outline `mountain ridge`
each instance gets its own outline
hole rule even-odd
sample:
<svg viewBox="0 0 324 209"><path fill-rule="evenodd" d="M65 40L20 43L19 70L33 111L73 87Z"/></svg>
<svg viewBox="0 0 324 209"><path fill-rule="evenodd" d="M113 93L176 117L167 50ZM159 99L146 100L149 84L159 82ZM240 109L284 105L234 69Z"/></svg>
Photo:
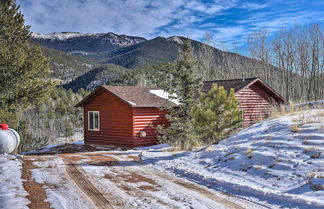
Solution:
<svg viewBox="0 0 324 209"><path fill-rule="evenodd" d="M193 48L193 51L198 61L199 73L206 79L223 79L249 77L263 77L265 65L258 60L235 53L223 51L206 44L184 37L179 36L163 37L159 36L148 40L141 37L123 35L119 35L111 32L107 33L93 34L92 33L84 34L76 32L60 32L42 35L33 34L31 40L37 43L46 49L45 51L53 50L53 53L47 53L51 59L55 65L54 73L64 78L64 86L76 90L81 87L86 88L96 86L91 84L93 79L99 84L115 82L119 80L126 82L130 78L132 85L146 85L144 80L154 78L155 81L160 74L155 69L159 65L167 63L173 63L178 59L184 41L189 40ZM271 66L271 79L278 80L282 80L281 75L277 68ZM61 67L59 62L56 61L58 56L66 64ZM141 79L140 83L134 80L133 77ZM135 72L133 74L124 69L128 69ZM64 74L65 70L69 70L69 74ZM74 66L68 68L63 66ZM122 76L121 80L117 76Z"/></svg>

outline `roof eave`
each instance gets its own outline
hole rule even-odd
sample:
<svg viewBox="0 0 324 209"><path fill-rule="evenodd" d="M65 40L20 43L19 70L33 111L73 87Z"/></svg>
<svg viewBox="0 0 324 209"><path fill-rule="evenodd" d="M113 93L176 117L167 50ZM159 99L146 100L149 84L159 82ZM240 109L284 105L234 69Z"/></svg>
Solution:
<svg viewBox="0 0 324 209"><path fill-rule="evenodd" d="M100 91L103 87L101 86L99 87L98 87L88 95L84 98L78 103L73 107L83 107L91 97L95 96L96 93Z"/></svg>
<svg viewBox="0 0 324 209"><path fill-rule="evenodd" d="M248 84L237 91L234 93L236 94L243 90L244 89L248 87L249 87L257 82L259 82L273 94L279 99L282 100L283 103L287 103L286 99L285 99L271 87L267 84L261 79L258 77L257 77Z"/></svg>
<svg viewBox="0 0 324 209"><path fill-rule="evenodd" d="M77 104L76 103L75 107L84 107L85 104L92 98L101 90L106 91L112 94L128 105L131 107L133 107L135 106L131 104L122 98L112 92L109 89L105 88L103 85L101 86L96 89L83 99Z"/></svg>

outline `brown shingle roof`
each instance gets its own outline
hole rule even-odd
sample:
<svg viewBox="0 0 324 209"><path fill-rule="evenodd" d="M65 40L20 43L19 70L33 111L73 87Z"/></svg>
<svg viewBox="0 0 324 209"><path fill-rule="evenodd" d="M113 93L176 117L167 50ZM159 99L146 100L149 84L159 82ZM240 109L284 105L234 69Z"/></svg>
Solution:
<svg viewBox="0 0 324 209"><path fill-rule="evenodd" d="M226 91L230 91L231 88L233 88L235 92L236 93L242 89L246 87L254 84L257 83L263 86L267 92L273 96L273 97L277 98L280 103L286 103L286 100L279 94L273 89L259 78L260 77L257 77L253 78L237 79L227 80L204 81L202 92L206 93L211 89L212 85L213 84L217 84L218 86L222 86L224 87Z"/></svg>
<svg viewBox="0 0 324 209"><path fill-rule="evenodd" d="M166 100L151 93L150 94L150 90L161 90L158 88L150 87L130 86L104 86L102 87L106 89L123 100L136 107L157 107L165 105L167 101Z"/></svg>
<svg viewBox="0 0 324 209"><path fill-rule="evenodd" d="M248 78L244 79L239 79L225 80L221 80L207 81L203 82L203 87L202 91L205 93L206 93L211 89L212 85L212 84L216 84L219 86L223 86L226 91L230 91L230 90L232 87L235 91L236 92L240 90L258 78Z"/></svg>
<svg viewBox="0 0 324 209"><path fill-rule="evenodd" d="M155 94L149 92L152 90L162 90L160 89L155 87L151 87L129 86L111 86L103 85L98 88L92 92L75 106L77 107L82 106L88 102L94 96L99 92L102 90L104 90L108 91L118 97L122 100L126 102L130 105L134 107L160 107L166 104L167 100L155 95Z"/></svg>

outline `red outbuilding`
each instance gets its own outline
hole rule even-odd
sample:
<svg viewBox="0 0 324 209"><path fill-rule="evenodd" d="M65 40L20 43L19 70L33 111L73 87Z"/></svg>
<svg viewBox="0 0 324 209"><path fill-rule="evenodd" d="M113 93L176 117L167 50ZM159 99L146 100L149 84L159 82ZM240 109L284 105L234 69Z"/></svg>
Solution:
<svg viewBox="0 0 324 209"><path fill-rule="evenodd" d="M118 146L130 147L147 146L157 144L157 134L155 128L158 125L167 125L167 121L165 117L166 112L159 109L166 104L167 95L161 89L157 88L133 86L101 86L91 93L75 106L84 108L84 137L85 143L92 144ZM213 83L223 86L227 90L234 88L236 96L240 103L239 107L243 110L244 126L248 126L261 118L267 117L269 113L268 107L273 104L281 104L285 102L283 98L259 78L250 78L248 79L225 80L209 81L204 82L203 91L208 93ZM173 101L176 106L177 102Z"/></svg>
<svg viewBox="0 0 324 209"><path fill-rule="evenodd" d="M218 80L212 81L205 81L203 87L203 92L208 92L213 84L217 84L219 86L223 86L228 92L232 87L235 91L235 95L239 102L239 107L243 113L243 126L247 127L255 123L261 119L266 119L269 115L269 107L286 103L285 99L281 96L273 89L263 81L259 78L248 78L246 79Z"/></svg>

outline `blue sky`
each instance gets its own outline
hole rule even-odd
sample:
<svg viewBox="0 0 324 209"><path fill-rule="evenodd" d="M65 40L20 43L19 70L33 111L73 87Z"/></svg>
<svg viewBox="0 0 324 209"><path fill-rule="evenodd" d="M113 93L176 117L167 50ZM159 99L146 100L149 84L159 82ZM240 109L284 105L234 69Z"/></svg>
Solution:
<svg viewBox="0 0 324 209"><path fill-rule="evenodd" d="M69 31L87 33L107 32L152 38L158 36L162 36L167 37L177 35L185 36L196 40L203 41L207 31L211 34L216 44L222 43L230 46L233 42L240 43L244 43L248 34L262 28L266 28L272 33L286 27L292 27L295 25L301 25L314 22L319 23L324 20L324 0L278 0L262 1L224 0L17 0L17 4L21 4L21 10L25 16L26 23L31 26L31 31L45 34L54 32Z"/></svg>

